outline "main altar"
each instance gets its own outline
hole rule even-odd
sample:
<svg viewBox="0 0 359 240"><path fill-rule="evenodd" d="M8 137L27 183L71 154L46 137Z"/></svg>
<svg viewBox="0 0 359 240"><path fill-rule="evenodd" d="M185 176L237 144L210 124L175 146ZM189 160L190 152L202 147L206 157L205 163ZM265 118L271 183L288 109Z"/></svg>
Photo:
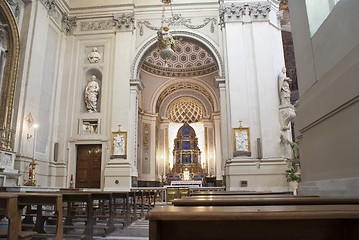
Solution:
<svg viewBox="0 0 359 240"><path fill-rule="evenodd" d="M205 169L201 162L201 152L198 146L198 139L195 132L193 128L189 125L187 119L182 126L177 132L177 136L174 140L174 145L173 156L174 162L173 167L168 175L168 182L171 182L171 185L179 185L172 181L181 182L181 185L187 185L186 182L191 182L195 181L197 184L201 182L206 175Z"/></svg>

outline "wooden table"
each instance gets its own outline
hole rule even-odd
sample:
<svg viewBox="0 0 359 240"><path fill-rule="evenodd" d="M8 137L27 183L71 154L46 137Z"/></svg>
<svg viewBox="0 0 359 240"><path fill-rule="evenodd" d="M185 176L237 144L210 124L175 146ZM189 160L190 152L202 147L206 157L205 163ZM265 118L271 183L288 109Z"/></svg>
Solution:
<svg viewBox="0 0 359 240"><path fill-rule="evenodd" d="M173 201L173 205L178 206L244 206L267 205L327 205L350 204L355 204L359 205L359 198L333 198L311 197L294 197L290 198L286 197L285 198L275 197L265 197L267 198L259 197L261 198L253 197L244 198L242 197L229 197L225 197L215 198L198 198L176 199Z"/></svg>
<svg viewBox="0 0 359 240"><path fill-rule="evenodd" d="M291 205L289 206L188 206L182 207L172 206L156 207L145 217L150 220L150 240L167 239L175 240L184 239L209 240L219 239L274 240L316 240L320 239L331 240L351 240L358 239L359 233L359 205Z"/></svg>
<svg viewBox="0 0 359 240"><path fill-rule="evenodd" d="M45 219L42 214L42 205L54 205L55 209L55 213L57 218L56 227L56 231L54 239L63 239L63 223L62 200L62 194L48 193L17 193L18 197L18 205L22 208L29 205L37 205L37 213L36 222L34 230L40 235L44 235L44 223Z"/></svg>

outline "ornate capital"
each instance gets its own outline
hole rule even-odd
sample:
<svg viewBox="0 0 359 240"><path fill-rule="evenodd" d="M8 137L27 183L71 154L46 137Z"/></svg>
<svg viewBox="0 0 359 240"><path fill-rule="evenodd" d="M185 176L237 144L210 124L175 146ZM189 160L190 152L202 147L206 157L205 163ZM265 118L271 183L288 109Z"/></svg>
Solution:
<svg viewBox="0 0 359 240"><path fill-rule="evenodd" d="M220 18L220 25L223 26L225 22L230 22L253 21L263 21L268 20L269 13L271 10L271 3L266 1L260 1L262 2L244 3L221 4L219 12Z"/></svg>
<svg viewBox="0 0 359 240"><path fill-rule="evenodd" d="M54 10L56 6L56 1L58 0L41 0L41 1L47 10L50 11Z"/></svg>
<svg viewBox="0 0 359 240"><path fill-rule="evenodd" d="M65 13L63 16L62 20L63 30L66 35L67 35L71 34L73 30L77 25L77 17L71 17L71 18Z"/></svg>
<svg viewBox="0 0 359 240"><path fill-rule="evenodd" d="M120 30L124 31L133 30L134 28L134 17L133 13L126 14L124 13L123 15L119 14L114 16L114 23L117 27Z"/></svg>

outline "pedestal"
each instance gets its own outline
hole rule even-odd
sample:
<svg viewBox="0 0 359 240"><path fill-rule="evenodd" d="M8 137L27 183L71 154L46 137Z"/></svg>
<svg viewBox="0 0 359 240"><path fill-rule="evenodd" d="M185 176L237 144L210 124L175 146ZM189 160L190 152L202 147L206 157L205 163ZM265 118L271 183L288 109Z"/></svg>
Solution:
<svg viewBox="0 0 359 240"><path fill-rule="evenodd" d="M104 190L107 191L129 191L131 187L131 167L130 162L126 160L128 159L118 158L112 158L108 163L105 168L104 175L105 179L105 183Z"/></svg>

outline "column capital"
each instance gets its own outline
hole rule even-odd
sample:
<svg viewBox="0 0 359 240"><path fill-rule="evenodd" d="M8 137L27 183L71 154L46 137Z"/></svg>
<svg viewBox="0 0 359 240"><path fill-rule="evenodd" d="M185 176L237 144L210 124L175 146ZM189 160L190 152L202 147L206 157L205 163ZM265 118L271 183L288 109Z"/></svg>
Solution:
<svg viewBox="0 0 359 240"><path fill-rule="evenodd" d="M220 9L220 20L221 26L228 22L244 22L261 21L265 21L269 20L268 17L271 10L271 5L272 1L278 1L276 0L272 0L271 2L265 1L242 2L230 3L225 3L221 4Z"/></svg>
<svg viewBox="0 0 359 240"><path fill-rule="evenodd" d="M141 79L130 79L130 85L131 89L139 90L143 90L144 89L144 85Z"/></svg>

